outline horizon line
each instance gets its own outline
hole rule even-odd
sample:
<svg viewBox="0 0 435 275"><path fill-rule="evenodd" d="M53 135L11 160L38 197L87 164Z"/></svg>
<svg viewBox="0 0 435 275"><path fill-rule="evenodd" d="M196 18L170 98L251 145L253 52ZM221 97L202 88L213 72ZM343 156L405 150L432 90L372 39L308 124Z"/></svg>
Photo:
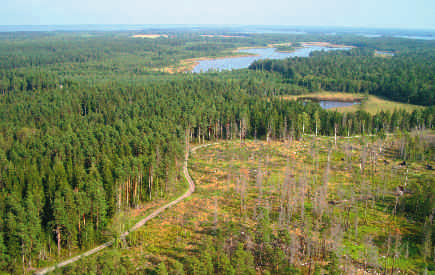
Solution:
<svg viewBox="0 0 435 275"><path fill-rule="evenodd" d="M0 27L63 27L86 26L90 27L95 26L160 26L186 26L199 27L204 26L227 27L276 27L299 28L332 28L355 29L380 30L403 30L410 31L408 30L431 31L431 32L435 31L435 27L429 27L425 28L421 27L411 27L407 28L403 27L389 27L357 26L330 25L293 25L271 24L262 24L258 25L254 24L197 24L162 23L154 23L132 24L125 23L109 24L102 23L94 24L83 24L75 23L73 24L12 24L8 25L0 24Z"/></svg>

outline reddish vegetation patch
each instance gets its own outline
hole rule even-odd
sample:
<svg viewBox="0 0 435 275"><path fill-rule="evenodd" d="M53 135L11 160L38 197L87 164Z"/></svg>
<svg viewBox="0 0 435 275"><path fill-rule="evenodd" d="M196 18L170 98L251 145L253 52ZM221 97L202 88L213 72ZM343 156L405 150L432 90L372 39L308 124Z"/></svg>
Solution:
<svg viewBox="0 0 435 275"><path fill-rule="evenodd" d="M206 37L213 37L228 38L234 38L243 37L241 36L225 35L201 35L199 36Z"/></svg>

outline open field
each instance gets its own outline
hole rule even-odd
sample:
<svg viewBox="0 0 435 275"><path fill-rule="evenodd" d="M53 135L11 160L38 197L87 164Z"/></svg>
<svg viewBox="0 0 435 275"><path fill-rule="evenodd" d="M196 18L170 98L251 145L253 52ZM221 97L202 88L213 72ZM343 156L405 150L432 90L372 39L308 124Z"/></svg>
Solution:
<svg viewBox="0 0 435 275"><path fill-rule="evenodd" d="M162 69L156 69L156 71L159 71L172 74L177 73L191 72L194 68L198 63L197 61L189 60L183 60L178 64L179 65L166 67Z"/></svg>
<svg viewBox="0 0 435 275"><path fill-rule="evenodd" d="M284 96L281 98L290 100L309 99L313 99L319 101L323 100L326 101L356 102L361 102L362 105L356 104L352 106L344 107L339 107L331 110L336 110L339 112L354 112L362 108L363 110L368 112L372 114L382 111L388 111L392 112L396 109L403 109L409 112L411 112L416 109L423 109L424 107L415 105L396 102L385 100L380 98L376 96L370 95L366 98L366 96L362 94L356 94L333 92L329 92L323 91L319 92L301 95L296 95Z"/></svg>
<svg viewBox="0 0 435 275"><path fill-rule="evenodd" d="M395 102L383 99L376 96L370 95L366 101L364 99L362 102L362 109L372 114L382 111L388 111L392 112L396 109L403 109L409 112L411 112L416 109L422 109L425 107L410 104ZM353 112L358 110L361 107L357 105L353 105L353 106L337 108L338 111L343 112Z"/></svg>

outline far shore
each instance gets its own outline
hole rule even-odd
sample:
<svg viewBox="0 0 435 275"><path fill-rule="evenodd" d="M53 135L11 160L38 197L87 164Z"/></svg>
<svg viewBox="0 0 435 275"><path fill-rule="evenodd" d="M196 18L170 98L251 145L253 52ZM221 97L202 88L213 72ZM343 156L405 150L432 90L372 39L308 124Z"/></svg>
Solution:
<svg viewBox="0 0 435 275"><path fill-rule="evenodd" d="M303 42L301 43L304 47L311 46L320 47L337 48L357 48L354 46L343 45L337 44L333 44L329 42Z"/></svg>
<svg viewBox="0 0 435 275"><path fill-rule="evenodd" d="M306 47L317 47L338 48L357 48L354 46L349 45L333 44L329 42L300 42L300 46L295 46L293 50L279 50L277 49L278 52L289 53L293 52L299 49ZM260 48L276 48L280 46L293 46L293 43L289 42L285 43L269 44L267 46L253 47L239 47L234 51L245 50Z"/></svg>

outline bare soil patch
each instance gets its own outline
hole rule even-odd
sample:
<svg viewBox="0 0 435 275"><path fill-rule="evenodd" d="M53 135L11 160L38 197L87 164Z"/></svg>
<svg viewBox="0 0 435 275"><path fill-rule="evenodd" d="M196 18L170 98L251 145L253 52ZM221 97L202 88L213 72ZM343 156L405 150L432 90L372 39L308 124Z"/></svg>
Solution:
<svg viewBox="0 0 435 275"><path fill-rule="evenodd" d="M162 37L167 38L168 38L168 35L162 34L137 34L139 35L134 35L131 37L136 38L148 38L153 39Z"/></svg>

